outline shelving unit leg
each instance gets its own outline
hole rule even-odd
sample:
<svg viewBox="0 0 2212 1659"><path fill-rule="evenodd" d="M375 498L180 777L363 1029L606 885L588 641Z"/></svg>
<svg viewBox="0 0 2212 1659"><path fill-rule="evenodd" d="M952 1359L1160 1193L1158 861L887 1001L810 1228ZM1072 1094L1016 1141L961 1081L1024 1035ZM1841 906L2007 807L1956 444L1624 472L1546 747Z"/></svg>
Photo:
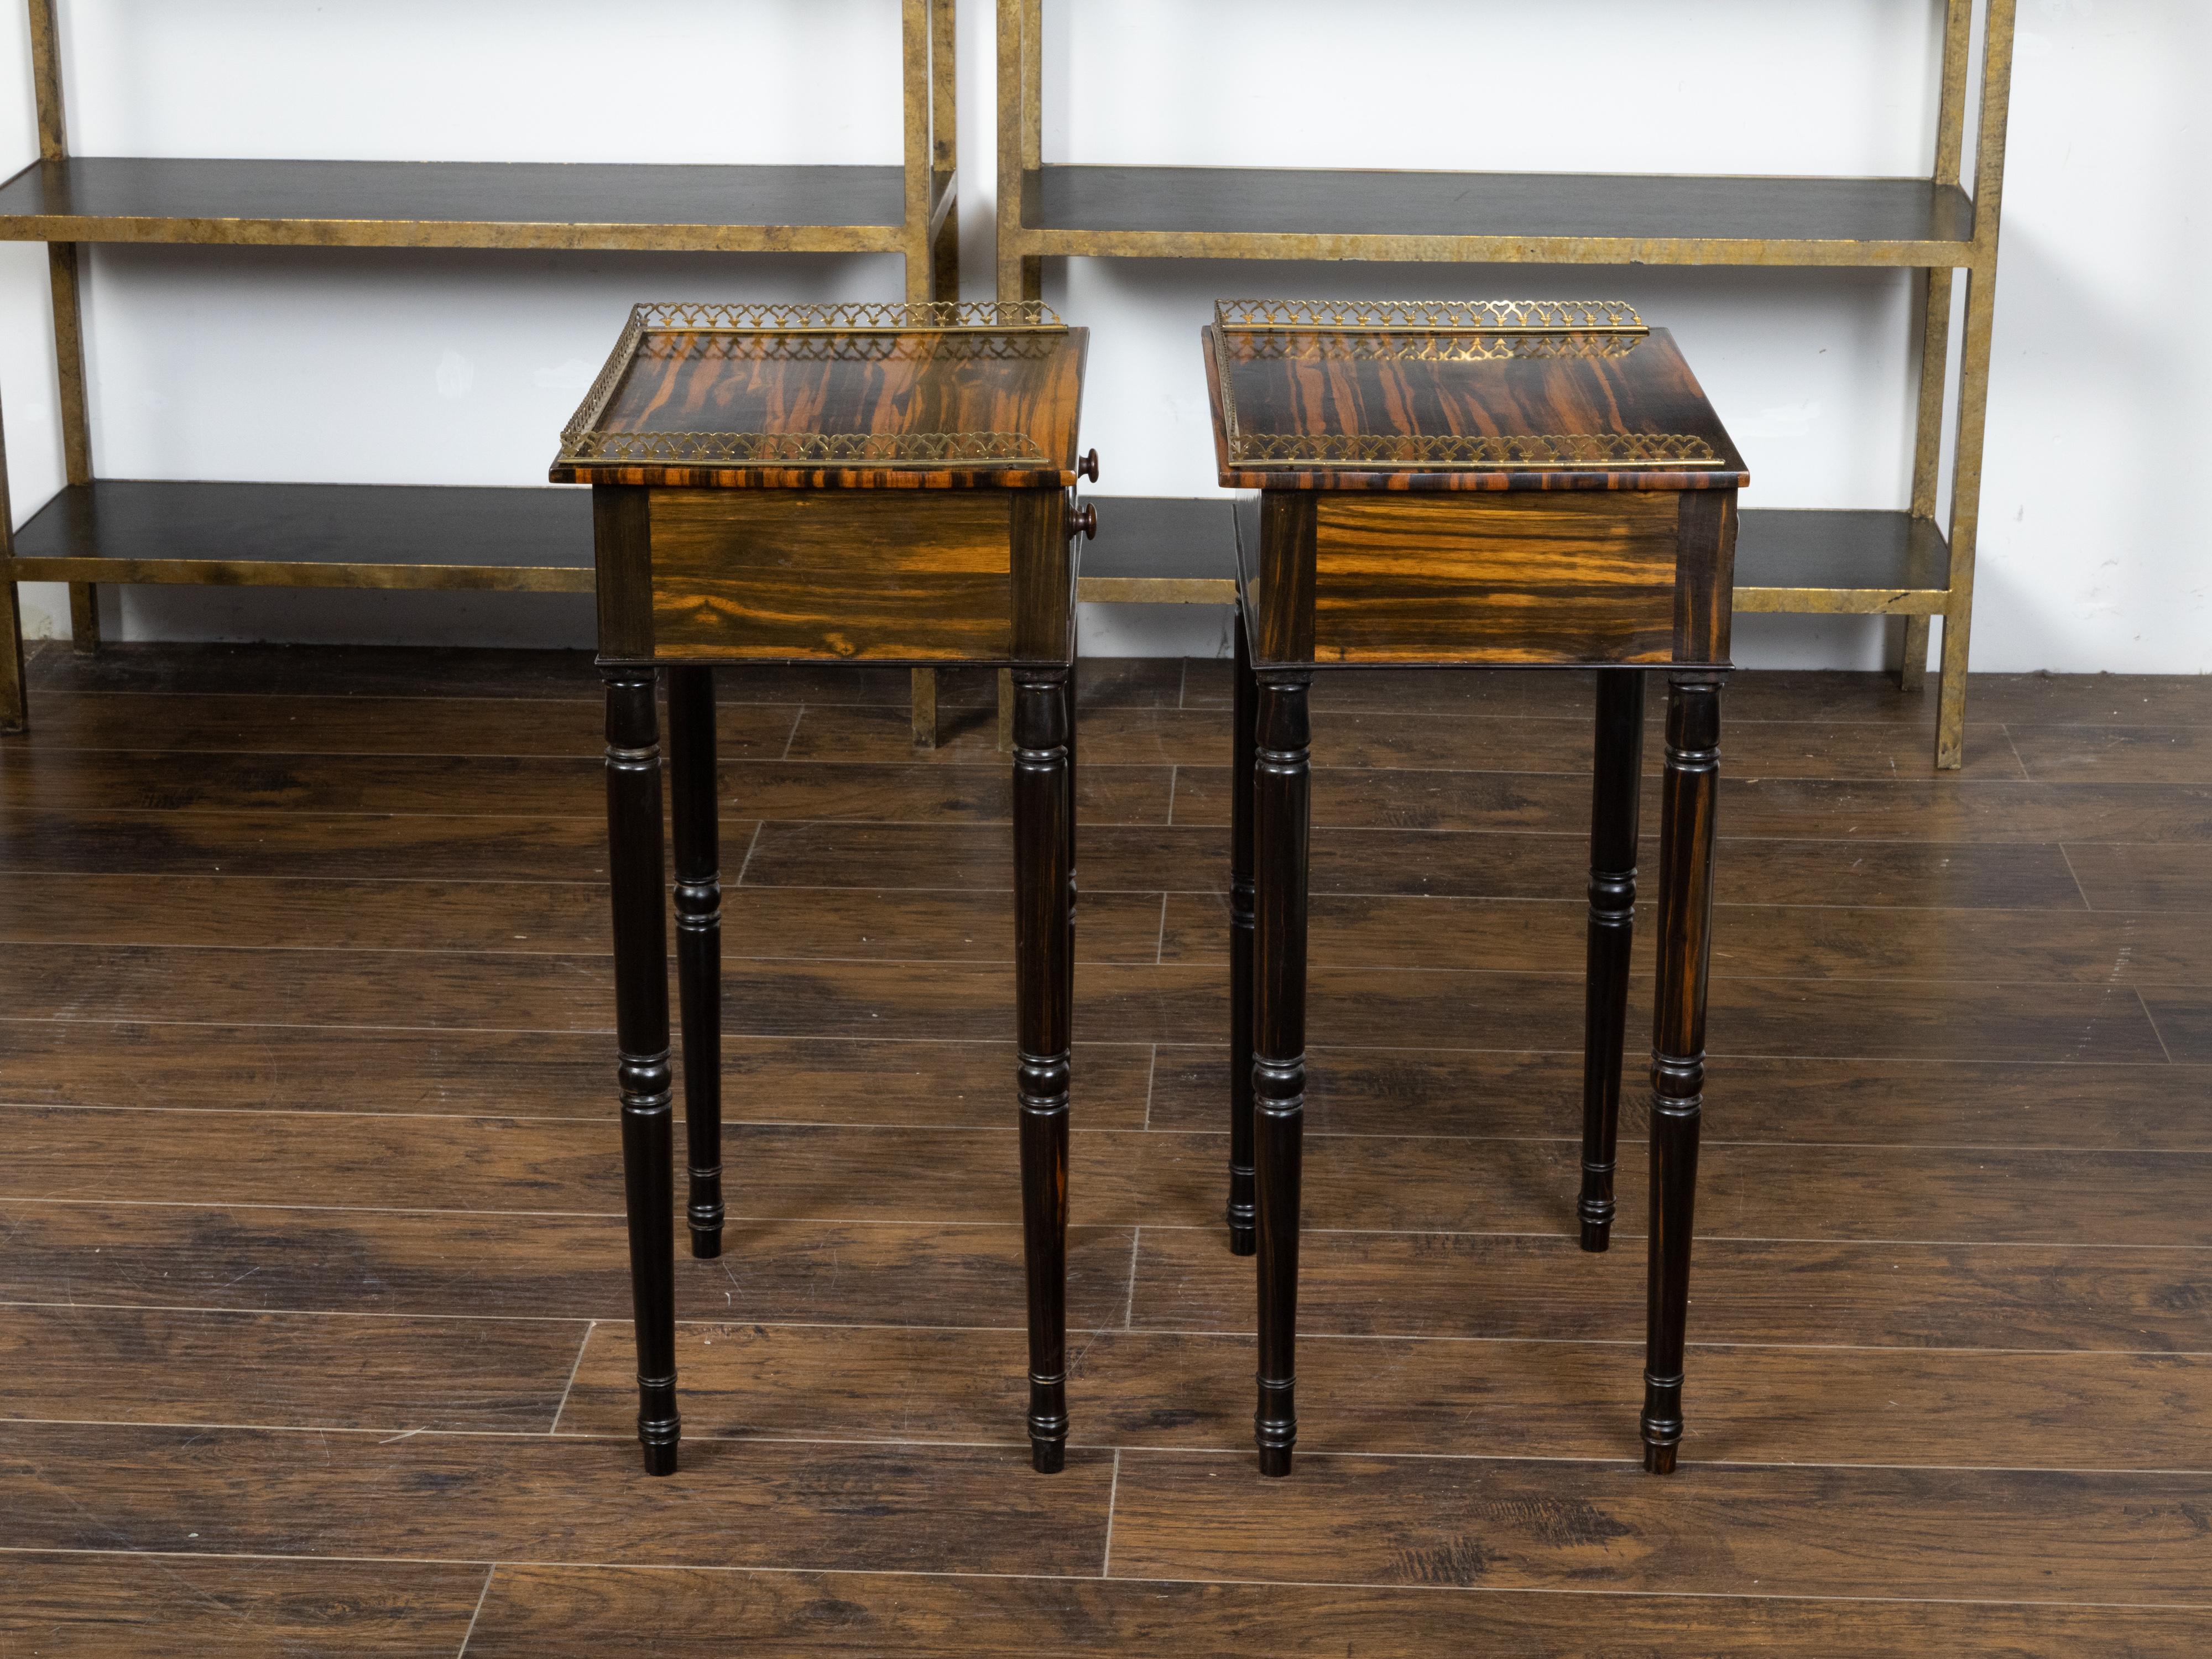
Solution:
<svg viewBox="0 0 2212 1659"><path fill-rule="evenodd" d="M51 244L48 248L61 422L67 483L75 486L92 480L88 416L83 362L79 250L76 244ZM74 649L88 654L98 649L100 636L96 586L89 583L69 584Z"/></svg>
<svg viewBox="0 0 2212 1659"><path fill-rule="evenodd" d="M1976 260L1967 274L1953 489L1949 576L1935 763L1938 769L1957 769L1963 764L1963 732L1993 331L1994 306L2013 63L2016 0L1988 0L1974 194Z"/></svg>
<svg viewBox="0 0 2212 1659"><path fill-rule="evenodd" d="M1943 410L1948 385L1954 274L1948 267L1925 271L1922 293L1920 369L1910 512L1916 518L1933 522L1937 514ZM1899 619L1898 682L1901 691L1924 691L1930 629L1927 617L1913 616ZM1957 139L1953 129L1953 89L1947 74L1942 134L1951 176L1957 173ZM1944 177L1945 156L1939 153L1936 177Z"/></svg>
<svg viewBox="0 0 2212 1659"><path fill-rule="evenodd" d="M27 704L24 657L21 634L18 590L13 580L0 580L0 623L4 623L5 639L0 639L0 734L18 734L27 728Z"/></svg>
<svg viewBox="0 0 2212 1659"><path fill-rule="evenodd" d="M918 667L911 670L911 725L914 746L920 750L936 747L938 724L938 672L934 668Z"/></svg>
<svg viewBox="0 0 2212 1659"><path fill-rule="evenodd" d="M1895 671L1899 690L1911 694L1925 692L1926 672L1931 629L1928 617L1909 616L1898 619L1898 645Z"/></svg>
<svg viewBox="0 0 2212 1659"><path fill-rule="evenodd" d="M1994 307L1992 273L1977 270L1968 276L1956 467L1954 483L1949 587L1945 617L1936 762L1938 769L1957 769L1963 764L1963 731L1976 560L1979 503Z"/></svg>
<svg viewBox="0 0 2212 1659"><path fill-rule="evenodd" d="M48 249L60 414L67 483L75 485L90 483L92 471L82 347L78 246L73 243L49 243ZM53 0L27 0L40 159L50 162L65 160L68 148L58 34ZM96 650L99 641L97 590L91 583L70 584L73 643L81 653Z"/></svg>

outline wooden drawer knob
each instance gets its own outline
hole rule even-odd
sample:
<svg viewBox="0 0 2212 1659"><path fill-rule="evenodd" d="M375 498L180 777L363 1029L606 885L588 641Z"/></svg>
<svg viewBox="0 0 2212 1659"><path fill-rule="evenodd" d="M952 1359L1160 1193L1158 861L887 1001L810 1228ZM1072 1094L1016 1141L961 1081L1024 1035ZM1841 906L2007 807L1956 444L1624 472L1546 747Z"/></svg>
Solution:
<svg viewBox="0 0 2212 1659"><path fill-rule="evenodd" d="M1097 451L1094 448L1085 453L1079 462L1076 469L1079 476L1093 483L1097 482L1099 476L1099 459Z"/></svg>
<svg viewBox="0 0 2212 1659"><path fill-rule="evenodd" d="M1068 522L1068 533L1072 536L1079 532L1086 540L1095 538L1097 527L1097 517L1095 505L1086 503L1081 507L1070 512Z"/></svg>

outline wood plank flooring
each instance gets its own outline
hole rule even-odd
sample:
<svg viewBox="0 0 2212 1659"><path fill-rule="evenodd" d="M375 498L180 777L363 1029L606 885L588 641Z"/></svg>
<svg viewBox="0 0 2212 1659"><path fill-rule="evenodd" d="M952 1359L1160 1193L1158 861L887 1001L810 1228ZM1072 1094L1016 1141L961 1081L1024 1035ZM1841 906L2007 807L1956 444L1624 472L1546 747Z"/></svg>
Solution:
<svg viewBox="0 0 2212 1659"><path fill-rule="evenodd" d="M903 672L743 671L721 684L731 1217L726 1256L678 1264L684 1473L640 1475L611 1069L596 682L585 659L561 653L47 646L32 656L35 727L0 763L0 1655L2203 1655L2212 1640L2212 679L1978 678L1963 775L1926 770L1934 703L1866 675L1742 674L1727 698L1709 1093L1683 1469L1664 1482L1638 1471L1644 1108L1632 1080L1624 1121L1620 1248L1593 1258L1574 1247L1589 685L1573 675L1341 676L1317 690L1312 1053L1297 1474L1262 1484L1249 1450L1253 1280L1223 1239L1227 676L1213 663L1085 664L1071 1273L1073 1446L1060 1477L1030 1474L1021 1436L1022 1273L1012 1127L1008 799L987 675L947 676L944 746L910 750ZM1644 949L1631 996L1639 1041L1651 985Z"/></svg>

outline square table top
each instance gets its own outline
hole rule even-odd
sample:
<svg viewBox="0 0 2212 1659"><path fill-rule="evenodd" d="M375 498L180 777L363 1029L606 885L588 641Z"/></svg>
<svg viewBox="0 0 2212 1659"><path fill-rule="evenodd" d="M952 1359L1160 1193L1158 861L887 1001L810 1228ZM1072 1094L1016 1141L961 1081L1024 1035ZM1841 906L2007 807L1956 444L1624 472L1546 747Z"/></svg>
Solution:
<svg viewBox="0 0 2212 1659"><path fill-rule="evenodd" d="M639 306L587 397L564 431L550 481L717 488L1066 489L1075 483L1077 434L1088 331L1069 328L1042 304L998 305Z"/></svg>
<svg viewBox="0 0 2212 1659"><path fill-rule="evenodd" d="M1232 489L1414 491L1546 489L1691 490L1748 485L1743 461L1667 330L1648 328L1631 307L1616 302L1440 302L1220 301L1213 325L1202 331L1220 483Z"/></svg>

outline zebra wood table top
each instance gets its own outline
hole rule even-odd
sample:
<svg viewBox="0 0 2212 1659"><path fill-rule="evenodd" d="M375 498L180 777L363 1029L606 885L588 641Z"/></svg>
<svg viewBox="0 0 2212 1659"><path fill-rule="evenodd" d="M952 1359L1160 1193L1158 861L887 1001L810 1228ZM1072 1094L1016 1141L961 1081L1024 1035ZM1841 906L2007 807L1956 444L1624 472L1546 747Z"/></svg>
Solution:
<svg viewBox="0 0 2212 1659"><path fill-rule="evenodd" d="M1741 458L1667 330L1648 328L1626 305L1582 302L1376 304L1224 301L1203 335L1220 483L1235 489L1422 491L1534 489L1686 490L1741 487L1749 482Z"/></svg>
<svg viewBox="0 0 2212 1659"><path fill-rule="evenodd" d="M1027 489L1072 487L1077 477L1076 441L1088 331L1068 328L1041 305L817 307L641 306L563 436L551 481L713 488Z"/></svg>

